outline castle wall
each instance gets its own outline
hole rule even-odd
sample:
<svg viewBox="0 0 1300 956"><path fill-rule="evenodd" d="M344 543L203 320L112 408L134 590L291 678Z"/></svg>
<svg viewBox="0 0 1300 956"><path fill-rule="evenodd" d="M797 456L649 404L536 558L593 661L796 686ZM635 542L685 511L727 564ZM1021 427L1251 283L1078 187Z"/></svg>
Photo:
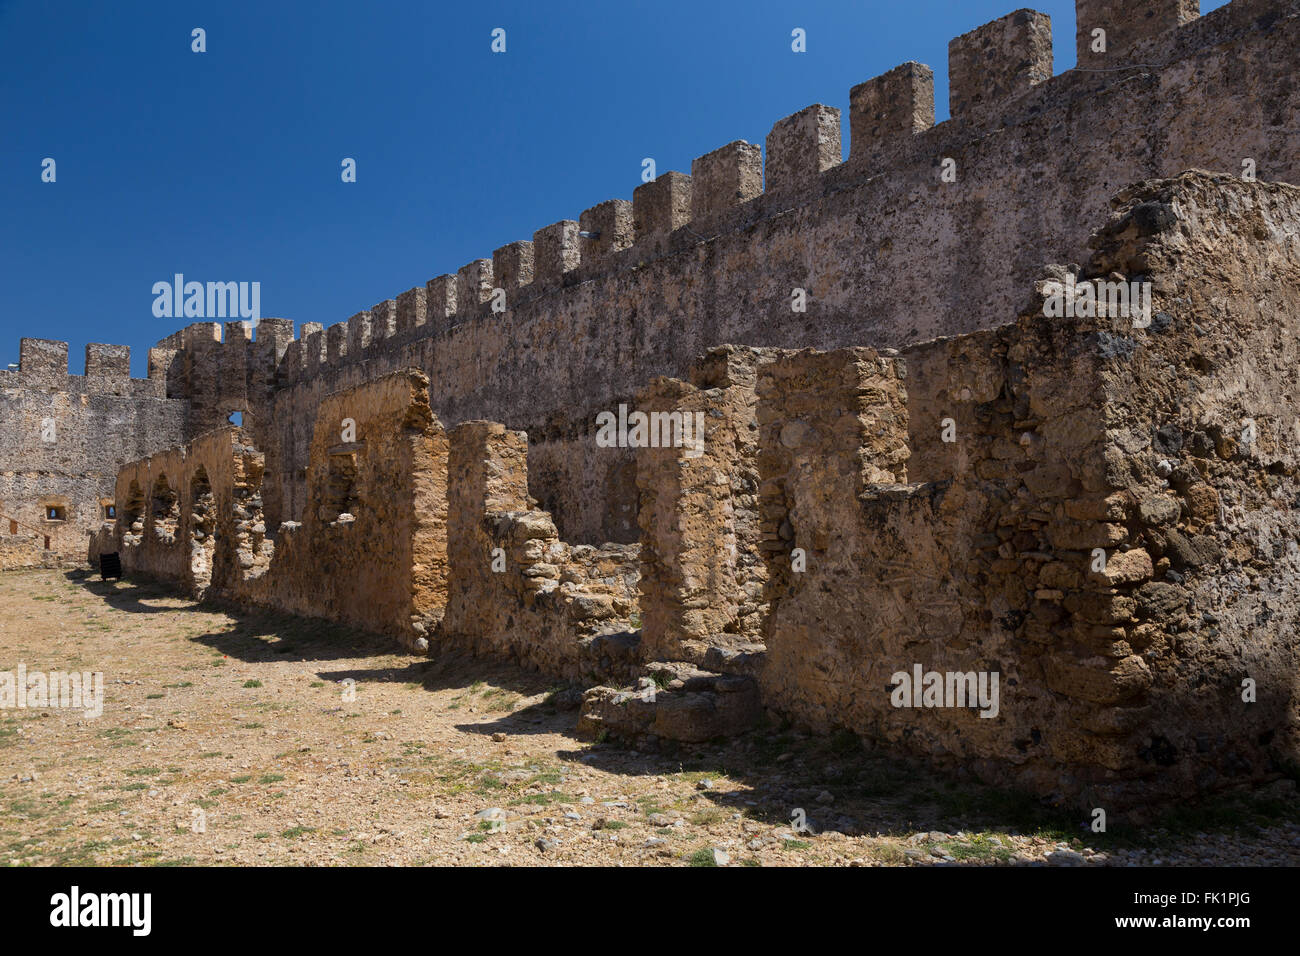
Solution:
<svg viewBox="0 0 1300 956"><path fill-rule="evenodd" d="M277 521L299 516L315 410L323 396L399 368L421 367L431 379L431 404L442 422L488 418L528 432L538 449L530 482L569 541L635 541L635 494L627 468L590 454L594 416L631 399L636 384L662 374L684 379L693 358L720 342L779 348L896 347L996 326L1018 311L1033 285L1035 262L1084 262L1090 224L1103 220L1111 193L1125 183L1199 167L1239 173L1248 157L1263 180L1298 181L1296 59L1300 44L1300 6L1293 0L1238 0L1201 18L1188 0L1149 0L1139 14L1119 0L1080 0L1081 19L1108 28L1109 53L1084 57L1085 68L1051 76L1050 23L1042 15L1020 10L952 41L950 52L951 120L933 125L933 74L921 64L906 64L853 89L847 121L853 137L849 161L838 163L839 111L818 104L777 122L767 143L766 176L758 147L734 142L694 161L691 176L671 172L636 190L633 200L604 203L406 292L328 329L275 330L273 344L227 342L214 366L206 341L186 361L204 410L232 404L220 382L243 382L274 481L267 488L268 513ZM491 312L492 288L505 289L506 312ZM807 312L790 309L795 288L807 290ZM944 159L955 160L956 182L941 179Z"/></svg>
<svg viewBox="0 0 1300 956"><path fill-rule="evenodd" d="M248 575L231 592L241 600L339 621L373 632L394 634L410 647L427 638L427 629L437 623L447 599L447 435L428 406L427 381L419 371L407 370L328 397L322 404L311 446L307 503L301 522L281 522L265 574ZM276 527L260 514L266 529Z"/></svg>
<svg viewBox="0 0 1300 956"><path fill-rule="evenodd" d="M551 518L527 497L527 437L492 423L464 423L448 435L430 412L427 379L417 370L405 370L325 398L313 438L303 520L270 527L264 512L264 458L245 429L221 427L189 443L125 465L118 473L116 496L125 504L111 536L94 543L99 550L119 550L126 573L167 581L195 595L340 621L369 631L393 635L411 648L452 647L511 658L549 673L578 677L595 674L629 676L638 662L635 637L638 567L637 546L572 546L560 540Z"/></svg>
<svg viewBox="0 0 1300 956"><path fill-rule="evenodd" d="M0 524L0 542L11 556L9 563L37 565L56 556L69 561L85 559L88 536L109 520L107 507L114 503L114 483L118 467L128 460L173 445L185 439L186 402L166 399L161 376L132 380L128 347L93 344L86 347L84 375L69 374L67 342L28 338L21 340L19 369L0 372ZM49 537L52 556L43 559L44 538ZM17 522L17 535L11 533L11 522Z"/></svg>
<svg viewBox="0 0 1300 956"><path fill-rule="evenodd" d="M464 422L444 434L430 410L424 374L412 369L326 398L311 446L305 521L268 536L259 510L263 457L231 428L121 470L119 533L127 569L171 578L201 594L204 560L212 567L207 593L316 615L391 634L421 649L462 648L568 678L632 680L644 663L682 687L662 714L651 699L609 688L594 689L586 726L615 727L630 708L645 729L690 740L747 726L757 704L815 730L847 729L891 748L1054 800L1123 810L1227 786L1263 782L1300 757L1300 523L1293 506L1300 497L1300 188L1195 172L1122 190L1082 272L1050 265L1014 324L894 351L713 349L692 367L690 382L659 378L638 395L645 410L704 413L704 446L636 448L642 546L572 546L529 494L528 437L497 422ZM1150 282L1150 314L1055 317L1048 306L1049 281ZM997 697L981 701L925 695L901 707L896 690L916 672L997 680ZM211 479L217 546L205 559L196 549L194 476L200 462Z"/></svg>
<svg viewBox="0 0 1300 956"><path fill-rule="evenodd" d="M932 72L909 63L851 91L851 158L839 164L840 114L820 103L777 123L766 149L734 141L618 201L605 202L327 328L270 320L252 341L242 326L194 326L163 341L152 357L151 401L182 400L190 427L218 428L119 470L117 536L129 572L157 575L204 594L310 614L393 635L416 649L463 648L569 678L633 677L642 662L678 676L674 717L660 722L651 700L635 699L643 724L694 739L750 719L752 690L768 709L823 731L837 727L1031 793L1086 806L1126 806L1267 779L1300 756L1299 600L1300 363L1300 189L1239 178L1246 157L1264 178L1294 180L1300 3L1239 0L1201 19L1190 0L1080 0L1082 45L1105 23L1111 52L1081 55L1083 68L1052 78L1048 20L1023 10L955 39L950 48L951 121L933 126ZM705 416L704 447L605 448L597 439L597 415L620 408ZM1046 281L1151 282L1150 324L1111 315L1052 316ZM896 675L920 671L998 676L995 715L969 706L896 706ZM24 374L60 377L57 349L37 342L24 350ZM596 716L609 727L629 695L606 687ZM1124 185L1194 164L1218 169ZM230 409L246 411L245 430L219 427ZM808 312L791 311L792 289L808 291ZM956 182L940 179L943 158L955 159Z"/></svg>

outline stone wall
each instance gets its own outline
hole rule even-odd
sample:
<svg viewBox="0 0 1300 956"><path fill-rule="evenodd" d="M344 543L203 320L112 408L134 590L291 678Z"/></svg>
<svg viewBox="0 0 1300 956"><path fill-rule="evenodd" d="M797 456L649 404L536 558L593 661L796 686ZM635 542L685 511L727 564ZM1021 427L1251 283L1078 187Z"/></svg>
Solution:
<svg viewBox="0 0 1300 956"><path fill-rule="evenodd" d="M449 459L449 558L451 569L446 614L436 640L521 663L560 676L581 677L599 674L629 676L639 662L633 621L637 608L637 546L573 546L561 540L549 513L537 509L528 494L528 436L492 422L465 422L452 429Z"/></svg>
<svg viewBox="0 0 1300 956"><path fill-rule="evenodd" d="M527 495L527 437L492 423L465 422L449 435L430 411L427 377L410 369L326 397L315 420L303 520L272 526L264 512L265 459L246 428L221 427L187 444L128 464L119 471L116 494L124 506L112 534L95 539L95 549L120 551L125 572L171 582L198 597L280 609L394 636L412 650L451 646L504 657L562 676L630 676L639 662L635 629L639 551L635 545L572 546L560 540L553 522Z"/></svg>
<svg viewBox="0 0 1300 956"><path fill-rule="evenodd" d="M789 573L786 554L770 553L764 703L818 728L844 727L947 766L964 765L987 779L1089 806L1126 806L1268 777L1300 757L1296 684L1300 521L1294 515L1300 413L1295 340L1300 328L1300 190L1191 173L1124 191L1081 279L1151 280L1155 297L1149 328L1135 328L1130 318L1045 318L1041 301L1010 327L906 350L906 384L921 411L907 428L914 449L906 485L869 477L870 467L894 468L896 444L862 458L869 430L844 413L847 397L823 370L800 380L782 372L827 361L823 356L786 357L759 370L764 488L774 481L803 490L812 507L791 508L778 498L765 523L790 520L795 542L825 540L803 575ZM891 697L895 673L998 673L1002 698L995 719L967 707L898 708ZM796 420L806 452L791 456L782 439ZM836 431L860 428L863 439L848 442ZM1255 689L1253 703L1242 699L1247 678Z"/></svg>
<svg viewBox="0 0 1300 956"><path fill-rule="evenodd" d="M303 519L270 532L264 509L265 459L241 429L224 428L120 470L117 536L127 570L172 579L195 593L282 608L391 634L416 649L462 648L574 680L661 681L661 700L605 686L588 693L583 727L696 740L748 727L762 707L823 732L841 727L889 746L1057 801L1130 810L1188 793L1265 780L1300 759L1300 521L1293 510L1300 499L1300 188L1194 172L1121 190L1086 267L1045 266L1014 323L896 350L715 348L692 365L689 382L659 377L637 394L626 435L593 443L590 455L634 456L641 544L571 545L529 492L529 436L496 422L466 421L445 432L431 410L426 376L410 369L325 397L314 420ZM1080 308L1066 317L1049 307L1053 284L1096 291L1098 282L1148 285L1150 309L1130 315ZM997 691L985 701L922 696L906 707L896 694L913 675L943 674L942 687ZM633 411L658 424L634 437ZM679 424L703 420L703 441Z"/></svg>
<svg viewBox="0 0 1300 956"><path fill-rule="evenodd" d="M0 533L0 571L45 567L57 564L58 556L56 552L45 550L43 536L31 534L14 534Z"/></svg>
<svg viewBox="0 0 1300 956"><path fill-rule="evenodd" d="M411 369L326 398L318 415L308 482L308 507L302 521L271 525L264 510L265 460L246 430L227 425L184 445L127 465L118 473L117 498L124 503L114 532L125 570L176 583L198 596L277 608L398 636L408 646L427 646L426 629L436 624L446 603L447 551L446 435L429 408L427 378Z"/></svg>
<svg viewBox="0 0 1300 956"><path fill-rule="evenodd" d="M762 557L766 529L760 523L758 500L756 385L759 366L772 359L772 351L725 347L713 350L691 367L689 383L662 377L641 392L636 411L693 416L704 426L702 436L689 427L695 443L659 441L660 447L637 448L638 515L641 527L642 623L643 647L647 660L686 661L699 665L720 666L718 661L756 652L765 608L762 596L767 571ZM655 440L669 438L656 429ZM680 435L683 418L675 424Z"/></svg>
<svg viewBox="0 0 1300 956"><path fill-rule="evenodd" d="M239 429L224 429L120 471L118 531L127 569L171 578L194 590L314 614L393 634L418 648L461 647L574 679L633 678L644 663L683 687L669 719L635 698L643 726L693 739L753 718L746 684L693 668L756 676L762 705L819 730L843 727L896 748L1052 799L1121 808L1266 778L1300 757L1295 677L1300 660L1300 522L1296 518L1300 396L1300 189L1200 172L1123 189L1084 269L1046 266L1015 323L893 351L715 348L692 367L689 382L658 378L637 395L634 410L704 416L704 442L593 449L592 454L634 454L642 545L571 546L529 493L528 436L493 422L464 422L445 434L429 407L427 378L413 369L326 397L314 422L304 520L269 536L261 506L264 460ZM1051 283L1099 283L1150 283L1148 314L1057 317L1047 306ZM929 673L998 676L993 706L897 706L898 674ZM601 693L585 721L611 727L627 695Z"/></svg>
<svg viewBox="0 0 1300 956"><path fill-rule="evenodd" d="M126 346L87 345L83 375L69 374L68 343L24 337L20 344L20 364L16 370L0 371L0 540L10 536L10 522L17 522L20 534L33 536L36 551L44 550L44 537L50 537L50 549L64 561L84 561L89 536L110 519L115 477L119 466L130 459L183 442L186 435L186 402L166 399L161 371L152 365L149 379L130 378L130 351ZM38 565L42 558L12 540L6 549L15 554L25 549Z"/></svg>
<svg viewBox="0 0 1300 956"><path fill-rule="evenodd" d="M265 319L251 344L239 328L202 325L159 343L178 356L168 376L170 394L192 398L197 430L223 423L226 411L244 407L273 479L264 490L271 521L298 519L305 504L305 473L317 406L323 397L400 368L421 367L433 383L431 403L442 422L488 418L528 432L536 446L530 491L552 511L562 535L575 543L634 542L636 496L627 461L592 455L592 421L658 375L686 378L693 359L721 342L780 348L897 347L997 326L1016 313L1041 261L1084 262L1089 228L1104 217L1111 194L1126 183L1200 167L1239 174L1249 158L1261 179L1300 182L1296 164L1300 6L1297 0L1239 0L1199 18L1194 0L1079 0L1080 24L1107 30L1108 53L1092 54L1089 35L1080 34L1081 67L1053 76L1049 19L1021 10L956 38L950 46L951 119L935 125L932 70L908 63L853 88L849 98L850 159L840 163L840 111L818 104L775 123L764 156L756 145L734 142L694 160L691 177L672 171L636 189L631 202L613 199L410 289L327 329L307 322L295 340L291 323ZM492 288L505 290L506 312L494 314L489 303ZM807 311L791 311L793 290L807 291ZM946 159L955 162L955 182L940 177Z"/></svg>

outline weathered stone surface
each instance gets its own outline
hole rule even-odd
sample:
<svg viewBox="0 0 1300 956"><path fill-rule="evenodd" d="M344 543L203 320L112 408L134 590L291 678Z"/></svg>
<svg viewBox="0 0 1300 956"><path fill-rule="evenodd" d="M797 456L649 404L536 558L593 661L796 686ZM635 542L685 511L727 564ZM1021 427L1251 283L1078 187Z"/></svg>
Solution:
<svg viewBox="0 0 1300 956"><path fill-rule="evenodd" d="M718 738L734 736L751 728L759 718L761 711L757 683L749 677L711 674L688 665L666 663L642 677L637 687L627 689L599 686L588 690L584 696L578 723L578 733L589 738L613 736L641 746L662 740L699 743Z"/></svg>

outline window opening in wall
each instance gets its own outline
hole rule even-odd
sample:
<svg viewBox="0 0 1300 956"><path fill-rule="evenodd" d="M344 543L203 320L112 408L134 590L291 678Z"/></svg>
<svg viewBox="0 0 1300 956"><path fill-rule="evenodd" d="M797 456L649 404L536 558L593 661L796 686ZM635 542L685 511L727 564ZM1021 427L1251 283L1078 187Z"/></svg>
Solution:
<svg viewBox="0 0 1300 956"><path fill-rule="evenodd" d="M66 509L62 506L50 505L45 507L45 516L47 521L56 521L61 522L66 520Z"/></svg>
<svg viewBox="0 0 1300 956"><path fill-rule="evenodd" d="M355 483L357 476L357 456L355 452L335 452L329 456L329 470L325 496L322 508L321 519L326 522L336 522L344 513L355 518L360 503L356 493Z"/></svg>

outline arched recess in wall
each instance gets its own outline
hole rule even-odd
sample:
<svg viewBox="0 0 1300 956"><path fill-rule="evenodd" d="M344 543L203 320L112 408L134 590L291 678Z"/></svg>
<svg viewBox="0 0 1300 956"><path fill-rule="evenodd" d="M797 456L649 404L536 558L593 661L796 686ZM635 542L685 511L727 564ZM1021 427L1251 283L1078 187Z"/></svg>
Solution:
<svg viewBox="0 0 1300 956"><path fill-rule="evenodd" d="M128 491L127 499L123 506L122 521L123 533L122 544L127 547L139 546L144 530L144 522L145 500L143 491L138 481L132 479Z"/></svg>
<svg viewBox="0 0 1300 956"><path fill-rule="evenodd" d="M165 473L160 473L153 486L151 495L153 532L157 539L165 544L174 544L179 524L180 511L179 506L179 497L176 491L172 489Z"/></svg>
<svg viewBox="0 0 1300 956"><path fill-rule="evenodd" d="M201 598L211 584L216 527L216 504L205 467L200 466L191 480L190 493L190 566L195 590Z"/></svg>

